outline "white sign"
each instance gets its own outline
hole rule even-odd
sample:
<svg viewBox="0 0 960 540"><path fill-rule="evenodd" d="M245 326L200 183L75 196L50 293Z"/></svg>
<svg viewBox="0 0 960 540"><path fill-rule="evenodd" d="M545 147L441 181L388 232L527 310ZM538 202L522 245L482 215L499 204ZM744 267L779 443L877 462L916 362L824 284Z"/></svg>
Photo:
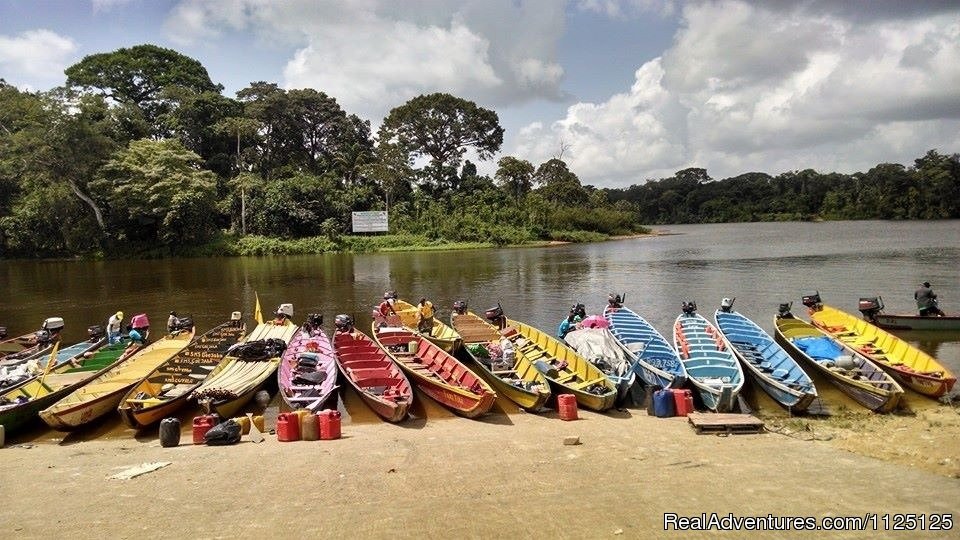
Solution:
<svg viewBox="0 0 960 540"><path fill-rule="evenodd" d="M352 212L352 229L354 233L361 232L389 232L388 221L388 212L384 211L362 211L360 212Z"/></svg>

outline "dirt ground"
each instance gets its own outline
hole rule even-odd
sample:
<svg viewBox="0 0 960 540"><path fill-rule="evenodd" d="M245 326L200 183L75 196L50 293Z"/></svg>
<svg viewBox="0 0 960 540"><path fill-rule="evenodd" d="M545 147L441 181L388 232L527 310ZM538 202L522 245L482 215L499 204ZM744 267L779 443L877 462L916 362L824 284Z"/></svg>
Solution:
<svg viewBox="0 0 960 540"><path fill-rule="evenodd" d="M534 415L499 406L480 421L455 418L432 404L402 425L391 425L358 415L346 417L341 440L281 443L272 436L260 444L245 441L230 447L192 446L186 429L180 447L160 448L155 432L138 435L110 422L85 433L66 436L44 431L12 439L0 453L0 536L11 538L105 538L184 537L199 538L344 537L367 538L520 538L673 537L858 538L887 536L881 516L899 513L950 515L960 521L960 415L955 407L917 397L914 414L879 416L836 405L831 418L764 416L771 433L725 436L696 434L684 418L657 419L638 409L600 414L581 411L579 421L563 422L552 412ZM877 516L878 530L838 532L664 532L665 513L699 517L701 512L739 516ZM151 462L170 462L169 466L127 481L108 478L127 468ZM960 522L952 530L905 533L905 537L960 538ZM581 445L563 445L564 436L580 436ZM358 404L348 399L346 410L357 411Z"/></svg>

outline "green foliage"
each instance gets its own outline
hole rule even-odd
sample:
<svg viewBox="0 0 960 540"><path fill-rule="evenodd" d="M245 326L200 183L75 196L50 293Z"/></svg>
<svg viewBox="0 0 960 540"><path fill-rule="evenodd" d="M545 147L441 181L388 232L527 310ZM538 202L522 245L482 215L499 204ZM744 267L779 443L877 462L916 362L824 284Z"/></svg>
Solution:
<svg viewBox="0 0 960 540"><path fill-rule="evenodd" d="M178 139L158 140L140 140L131 142L128 148L118 152L101 168L97 179L89 184L97 197L108 205L112 219L121 225L120 239L154 242L169 245L180 242L194 243L208 239L214 231L212 216L215 208L216 177L211 172L199 169L200 157L186 149Z"/></svg>

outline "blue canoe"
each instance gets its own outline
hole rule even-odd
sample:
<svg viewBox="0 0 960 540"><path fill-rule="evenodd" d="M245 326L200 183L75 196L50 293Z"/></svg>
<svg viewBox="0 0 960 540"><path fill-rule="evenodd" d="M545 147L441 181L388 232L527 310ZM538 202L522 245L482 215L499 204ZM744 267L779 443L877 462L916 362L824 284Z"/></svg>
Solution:
<svg viewBox="0 0 960 540"><path fill-rule="evenodd" d="M800 366L774 339L755 323L738 312L717 310L714 316L717 326L727 339L736 355L761 388L776 401L791 411L805 411L818 395L812 379Z"/></svg>
<svg viewBox="0 0 960 540"><path fill-rule="evenodd" d="M720 412L727 412L735 409L736 399L743 385L744 375L739 363L722 334L704 318L695 312L682 314L676 319L674 327L674 344L686 371L689 380L696 388L704 404L708 409Z"/></svg>
<svg viewBox="0 0 960 540"><path fill-rule="evenodd" d="M635 372L647 385L665 388L681 388L686 382L687 376L676 350L650 323L628 308L605 308L604 317L610 324L610 331L625 349L636 357Z"/></svg>

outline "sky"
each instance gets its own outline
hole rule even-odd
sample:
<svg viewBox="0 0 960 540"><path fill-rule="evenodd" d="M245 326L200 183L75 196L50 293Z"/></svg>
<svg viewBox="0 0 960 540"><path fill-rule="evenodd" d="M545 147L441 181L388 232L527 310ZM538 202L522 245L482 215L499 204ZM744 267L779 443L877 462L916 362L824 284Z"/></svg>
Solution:
<svg viewBox="0 0 960 540"><path fill-rule="evenodd" d="M811 168L823 172L853 173L887 162L909 164L932 148L944 153L960 153L960 2L887 0L727 0L721 1L631 0L284 0L0 0L0 78L25 90L46 90L65 83L63 70L85 56L146 43L172 48L201 62L230 97L253 81L275 82L287 89L312 87L335 98L345 110L378 125L391 109L422 93L447 92L496 111L506 132L500 154L478 166L482 173L493 174L500 156L515 156L536 165L560 156L585 185L623 187L669 176L686 167L703 167L715 180L749 172L780 173Z"/></svg>

